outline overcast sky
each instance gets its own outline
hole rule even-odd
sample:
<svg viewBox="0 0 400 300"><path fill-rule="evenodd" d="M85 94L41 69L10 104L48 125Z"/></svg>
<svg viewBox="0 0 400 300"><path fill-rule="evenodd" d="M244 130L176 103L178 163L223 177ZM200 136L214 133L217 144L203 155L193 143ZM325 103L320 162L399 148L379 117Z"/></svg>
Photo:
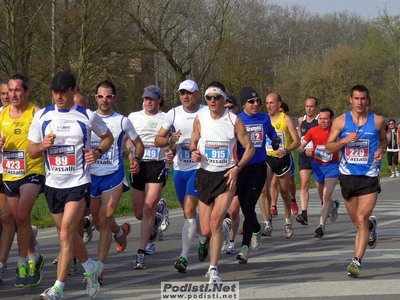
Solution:
<svg viewBox="0 0 400 300"><path fill-rule="evenodd" d="M350 13L354 13L366 19L374 18L379 16L379 11L383 11L386 6L389 15L400 15L400 0L270 0L270 3L275 3L283 6L297 4L305 7L307 11L313 13L317 13L322 15L326 13L339 12L346 11Z"/></svg>

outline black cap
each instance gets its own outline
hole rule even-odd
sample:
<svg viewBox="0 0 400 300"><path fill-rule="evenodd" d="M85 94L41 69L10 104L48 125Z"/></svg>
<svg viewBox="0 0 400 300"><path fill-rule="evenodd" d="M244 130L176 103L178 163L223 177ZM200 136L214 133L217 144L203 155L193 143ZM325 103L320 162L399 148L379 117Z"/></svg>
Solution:
<svg viewBox="0 0 400 300"><path fill-rule="evenodd" d="M76 80L74 75L68 71L59 71L53 78L51 84L51 90L64 91L65 91L76 86Z"/></svg>
<svg viewBox="0 0 400 300"><path fill-rule="evenodd" d="M260 98L256 90L251 87L246 86L241 89L239 93L239 98L242 106L246 104L247 100L254 98Z"/></svg>
<svg viewBox="0 0 400 300"><path fill-rule="evenodd" d="M237 101L235 97L231 95L227 95L226 101L229 102L230 102L235 106L237 106Z"/></svg>

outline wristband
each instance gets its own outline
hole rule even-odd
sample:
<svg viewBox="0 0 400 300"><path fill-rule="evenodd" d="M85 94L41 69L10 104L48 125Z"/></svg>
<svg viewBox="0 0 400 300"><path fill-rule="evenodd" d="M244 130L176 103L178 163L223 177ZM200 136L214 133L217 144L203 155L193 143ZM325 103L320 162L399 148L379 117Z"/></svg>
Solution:
<svg viewBox="0 0 400 300"><path fill-rule="evenodd" d="M140 158L136 156L132 159L135 160L139 163L141 162L141 158Z"/></svg>
<svg viewBox="0 0 400 300"><path fill-rule="evenodd" d="M236 164L235 167L239 167L238 168L240 172L242 167L238 164Z"/></svg>
<svg viewBox="0 0 400 300"><path fill-rule="evenodd" d="M190 154L191 154L198 149L192 149L191 151L190 149Z"/></svg>

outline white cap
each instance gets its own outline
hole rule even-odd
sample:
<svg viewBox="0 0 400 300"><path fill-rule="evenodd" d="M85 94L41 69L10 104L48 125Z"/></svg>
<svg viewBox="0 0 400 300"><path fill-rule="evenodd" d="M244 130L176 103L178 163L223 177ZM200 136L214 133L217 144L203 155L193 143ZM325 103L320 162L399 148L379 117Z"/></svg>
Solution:
<svg viewBox="0 0 400 300"><path fill-rule="evenodd" d="M181 90L188 90L186 91L193 93L191 92L197 91L199 90L197 85L196 82L190 79L188 79L180 83L179 87L178 92Z"/></svg>

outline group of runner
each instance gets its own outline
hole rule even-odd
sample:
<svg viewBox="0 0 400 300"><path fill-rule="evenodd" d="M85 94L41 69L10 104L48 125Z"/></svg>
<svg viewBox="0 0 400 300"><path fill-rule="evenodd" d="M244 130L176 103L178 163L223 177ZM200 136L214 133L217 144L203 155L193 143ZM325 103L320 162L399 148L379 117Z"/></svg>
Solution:
<svg viewBox="0 0 400 300"><path fill-rule="evenodd" d="M145 254L154 254L155 240L169 225L167 201L160 197L167 178L168 164L173 162L173 176L177 197L183 209L185 221L182 230L182 252L173 265L178 272L187 272L190 247L196 233L199 239L198 259L203 262L210 256L210 264L206 275L210 283L223 281L217 269L221 250L236 254L235 237L239 222L239 206L244 216L242 244L236 256L239 263L248 263L249 250L257 250L261 244L261 236L273 233L272 218L278 182L285 209L285 237L290 238L293 234L291 214L297 215L296 221L304 225L308 224L307 208L310 177L313 173L321 201L320 223L314 232L317 238L323 238L327 218L336 221L340 201L332 201L332 193L339 177L346 208L357 229L355 244L355 255L347 269L350 276L357 277L360 273L361 260L368 244L372 249L376 244L376 218L371 216L379 190L379 165L387 142L384 118L370 112L369 90L361 85L354 86L350 93L351 110L335 119L333 111L327 107L318 111L318 101L315 97L306 99L306 115L299 119L298 132L290 116L280 110L284 107L280 94L272 93L265 98L268 114L261 112L262 100L257 91L249 86L240 89L239 100L244 112L235 115L236 99L226 93L225 86L219 82L210 82L203 96L196 82L189 79L180 83L178 90L181 105L165 113L160 110L163 102L162 90L153 84L145 87L142 95L143 109L126 117L114 111L112 107L118 95L113 83L107 80L99 83L94 91L98 110L92 111L74 103L74 96L78 91L74 75L67 71L61 71L52 78L51 87L54 104L41 110L29 101L30 87L29 79L19 73L9 78L7 85L10 103L0 114L4 193L7 199L2 201L3 234L9 228L17 232L19 256L16 271L16 287L25 287L39 284L44 260L37 249L30 220L30 213L36 198L43 188L47 202L59 232L60 250L55 284L40 295L40 299L62 299L66 279L76 258L84 269L88 297L95 298L103 280L106 259L114 233L117 253L125 250L130 223L118 225L113 216L123 192L129 190L123 167L123 154L125 149L129 150L130 183L135 217L141 221L140 242L134 263L134 269L146 269ZM99 233L97 260L91 260L79 231L89 226L85 222L88 206ZM302 185L300 195L302 212L298 214L293 185L293 157L291 153L297 150L300 154L299 164ZM0 274L6 269L6 259L0 246ZM258 201L264 220L258 221L255 208ZM201 104L202 96L208 105ZM339 150L342 154L339 163Z"/></svg>

